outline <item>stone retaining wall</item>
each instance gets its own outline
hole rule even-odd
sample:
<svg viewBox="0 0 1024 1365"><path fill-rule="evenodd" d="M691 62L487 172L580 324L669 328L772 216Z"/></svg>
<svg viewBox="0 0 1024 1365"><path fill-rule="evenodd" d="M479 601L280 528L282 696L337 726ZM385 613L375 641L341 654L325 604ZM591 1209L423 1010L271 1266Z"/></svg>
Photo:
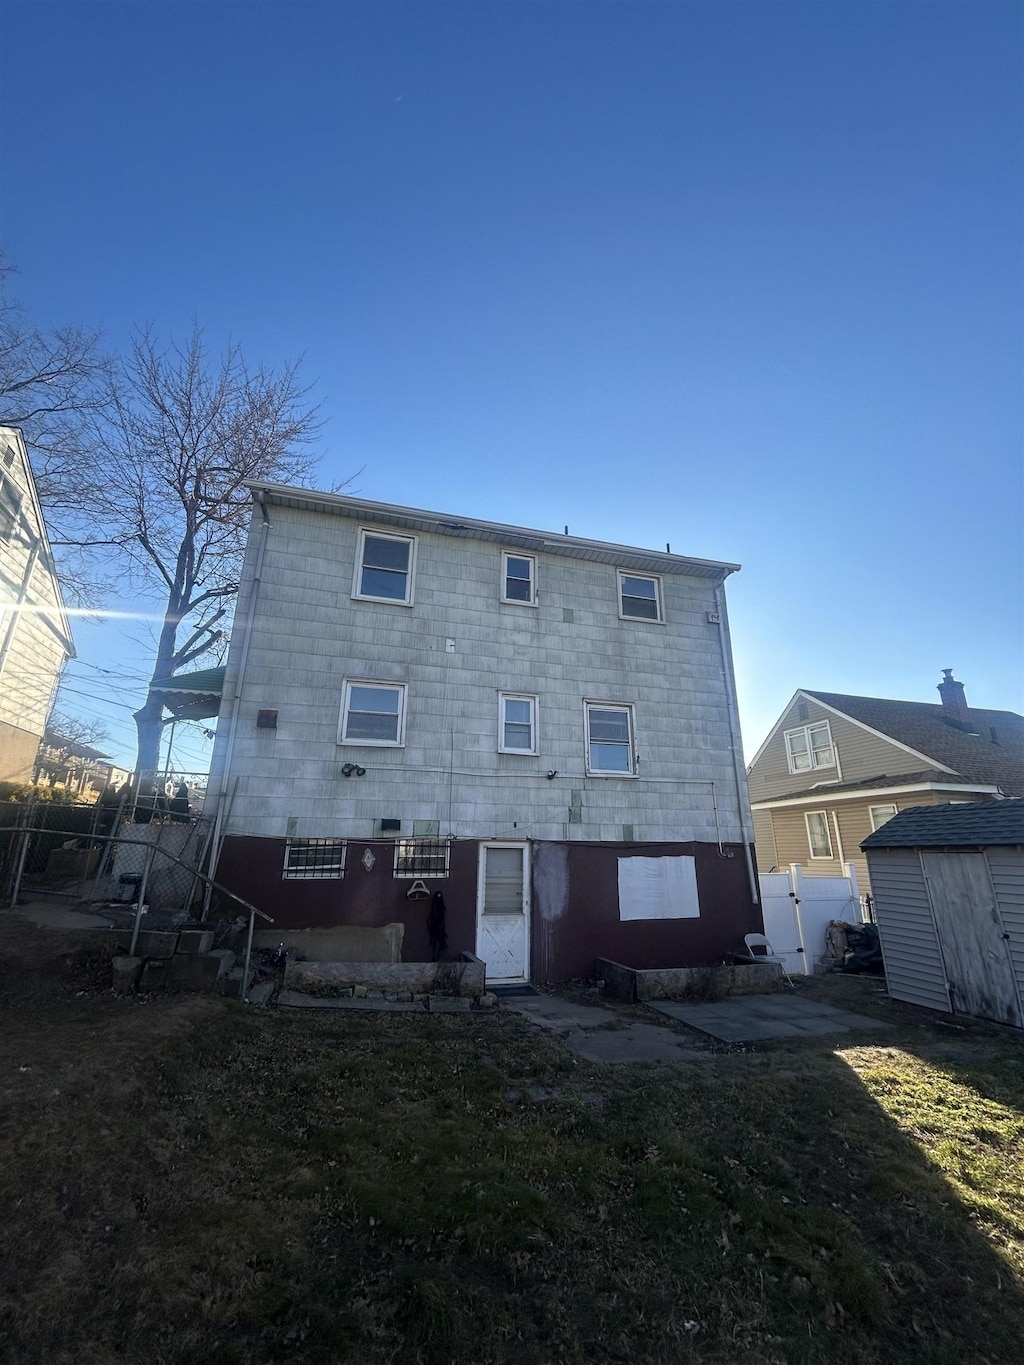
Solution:
<svg viewBox="0 0 1024 1365"><path fill-rule="evenodd" d="M322 995L345 994L357 986L376 991L421 994L478 997L485 993L485 964L470 954L464 954L462 961L446 963L348 962L288 961L284 986L290 990Z"/></svg>
<svg viewBox="0 0 1024 1365"><path fill-rule="evenodd" d="M624 1000L637 1001L668 999L687 999L695 1001L710 1001L732 995L773 992L785 988L782 967L776 963L749 965L720 965L712 967L638 970L600 958L597 962L597 975L604 983L608 993Z"/></svg>

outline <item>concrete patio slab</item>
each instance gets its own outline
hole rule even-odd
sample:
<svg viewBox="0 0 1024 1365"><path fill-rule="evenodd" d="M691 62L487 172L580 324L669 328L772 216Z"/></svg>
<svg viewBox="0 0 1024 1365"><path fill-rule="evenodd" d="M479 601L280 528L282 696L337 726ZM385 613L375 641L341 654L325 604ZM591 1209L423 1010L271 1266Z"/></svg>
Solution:
<svg viewBox="0 0 1024 1365"><path fill-rule="evenodd" d="M648 1008L725 1042L750 1042L784 1038L810 1037L889 1028L885 1022L820 1002L802 1000L790 995L776 997L742 996L708 1004L697 1005L674 1002L648 1002Z"/></svg>
<svg viewBox="0 0 1024 1365"><path fill-rule="evenodd" d="M694 1042L667 1028L629 1021L607 1007L579 1004L551 996L539 995L535 997L507 998L500 1003L503 1011L516 1012L535 1025L559 1036L576 1055L589 1061L608 1064L626 1064L642 1062L673 1062L710 1060L713 1055Z"/></svg>

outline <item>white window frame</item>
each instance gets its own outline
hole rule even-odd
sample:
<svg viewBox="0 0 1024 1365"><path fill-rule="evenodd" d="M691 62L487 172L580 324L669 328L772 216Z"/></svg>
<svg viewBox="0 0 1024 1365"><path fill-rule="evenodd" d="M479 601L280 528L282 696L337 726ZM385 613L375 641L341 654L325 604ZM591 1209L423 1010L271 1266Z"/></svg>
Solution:
<svg viewBox="0 0 1024 1365"><path fill-rule="evenodd" d="M650 624L664 624L663 583L660 575L622 570L617 570L618 614L620 620ZM623 582L625 578L641 579L655 584L655 599L657 614L654 618L626 613L624 609L624 599Z"/></svg>
<svg viewBox="0 0 1024 1365"><path fill-rule="evenodd" d="M631 703L616 702L593 699L584 699L585 766L587 775L595 777L628 779L637 777L637 759L634 709ZM592 709L622 711L627 714L629 740L628 744L630 765L628 771L600 769L595 768L592 763L591 752L590 714Z"/></svg>
<svg viewBox="0 0 1024 1365"><path fill-rule="evenodd" d="M447 879L450 875L451 838L416 836L396 839L393 863L393 878L402 880L435 879ZM419 849L415 846L430 845L434 849L439 851L438 846L443 845L444 863L443 869L409 871L408 869L399 869L399 863L403 857L415 856Z"/></svg>
<svg viewBox="0 0 1024 1365"><path fill-rule="evenodd" d="M834 854L831 827L828 812L824 810L805 812L805 823L811 860L834 860ZM810 819L816 816L820 816L824 822L824 829L827 841L828 853L815 853L814 848L814 839L811 832Z"/></svg>
<svg viewBox="0 0 1024 1365"><path fill-rule="evenodd" d="M537 608L537 559L535 555L512 551L504 551L501 557L501 592L500 601L505 604L523 607L528 606ZM530 595L528 599L511 598L507 596L508 570L508 562L510 558L522 559L529 562L531 567L529 583L530 587Z"/></svg>
<svg viewBox="0 0 1024 1365"><path fill-rule="evenodd" d="M353 678L344 680L342 701L339 722L337 744L353 747L404 747L407 693L407 684L374 679ZM399 698L397 738L392 740L345 737L350 708L351 692L354 687L369 687L398 692Z"/></svg>
<svg viewBox="0 0 1024 1365"><path fill-rule="evenodd" d="M897 814L898 808L895 803L885 803L876 805L870 806L868 811L872 832L876 831L880 828ZM881 819L876 819L876 812L883 811L889 812Z"/></svg>
<svg viewBox="0 0 1024 1365"><path fill-rule="evenodd" d="M414 586L417 545L417 537L399 534L376 527L362 527L359 531L357 543L352 592L352 599L398 606L412 606L414 602ZM367 536L372 538L399 542L409 545L409 559L406 577L406 596L402 599L363 593L361 589L362 574L364 569L365 545Z"/></svg>
<svg viewBox="0 0 1024 1365"><path fill-rule="evenodd" d="M536 695L511 692L498 692L498 753L527 756L536 756L539 751L538 722L538 699ZM505 741L505 727L506 723L505 706L506 701L522 701L530 703L530 719L531 747L525 748L506 746Z"/></svg>
<svg viewBox="0 0 1024 1365"><path fill-rule="evenodd" d="M836 768L835 748L828 719L811 723L784 731L784 739L788 769L791 774L798 774ZM828 752L831 758L826 762L816 762L814 747L810 732L825 728L828 738ZM808 765L804 767L796 766L790 742L792 736L803 735L807 744Z"/></svg>
<svg viewBox="0 0 1024 1365"><path fill-rule="evenodd" d="M344 878L347 843L345 839L320 838L309 839L289 837L286 842L282 879L287 880L339 880ZM312 869L291 865L292 848L306 850L312 847L334 846L340 856L333 862L323 867Z"/></svg>

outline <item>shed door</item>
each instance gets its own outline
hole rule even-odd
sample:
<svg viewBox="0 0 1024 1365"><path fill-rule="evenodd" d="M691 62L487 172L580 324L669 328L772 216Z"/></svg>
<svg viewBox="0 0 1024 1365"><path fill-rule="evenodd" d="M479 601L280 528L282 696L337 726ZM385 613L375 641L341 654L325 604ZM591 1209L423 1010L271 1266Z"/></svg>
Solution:
<svg viewBox="0 0 1024 1365"><path fill-rule="evenodd" d="M1002 925L985 854L922 852L921 857L954 1011L1024 1028L1024 1016L1011 962L1007 937Z"/></svg>
<svg viewBox="0 0 1024 1365"><path fill-rule="evenodd" d="M480 844L476 953L486 963L486 977L489 982L506 983L524 982L528 979L529 917L528 844Z"/></svg>

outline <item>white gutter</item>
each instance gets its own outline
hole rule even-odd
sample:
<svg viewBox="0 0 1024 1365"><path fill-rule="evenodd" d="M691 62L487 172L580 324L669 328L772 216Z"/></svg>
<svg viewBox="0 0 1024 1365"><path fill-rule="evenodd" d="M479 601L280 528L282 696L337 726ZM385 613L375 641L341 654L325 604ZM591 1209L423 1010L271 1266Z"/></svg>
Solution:
<svg viewBox="0 0 1024 1365"><path fill-rule="evenodd" d="M819 791L797 797L762 800L752 803L752 810L771 810L789 807L800 807L808 804L820 806L825 802L848 800L870 799L875 797L908 794L919 792L960 792L997 797L1002 795L1001 789L994 785L961 784L929 782L882 788L863 788L842 793L823 785Z"/></svg>
<svg viewBox="0 0 1024 1365"><path fill-rule="evenodd" d="M216 817L209 865L211 877L216 869L222 842L225 807L224 796L229 788L229 779L242 692L259 592L263 564L269 537L270 524L262 492L254 489L254 498L262 514L261 534L257 552L251 592L247 610L237 675L235 679L222 770L220 774Z"/></svg>
<svg viewBox="0 0 1024 1365"><path fill-rule="evenodd" d="M745 776L741 752L741 742L738 725L738 706L733 675L731 653L727 633L727 619L724 592L721 583L715 585L714 593L718 618L718 633L727 698L727 709L737 803L737 809L747 870L751 900L754 905L760 905L759 887L754 868L751 850L753 831L748 828L744 808L750 804L745 791Z"/></svg>

